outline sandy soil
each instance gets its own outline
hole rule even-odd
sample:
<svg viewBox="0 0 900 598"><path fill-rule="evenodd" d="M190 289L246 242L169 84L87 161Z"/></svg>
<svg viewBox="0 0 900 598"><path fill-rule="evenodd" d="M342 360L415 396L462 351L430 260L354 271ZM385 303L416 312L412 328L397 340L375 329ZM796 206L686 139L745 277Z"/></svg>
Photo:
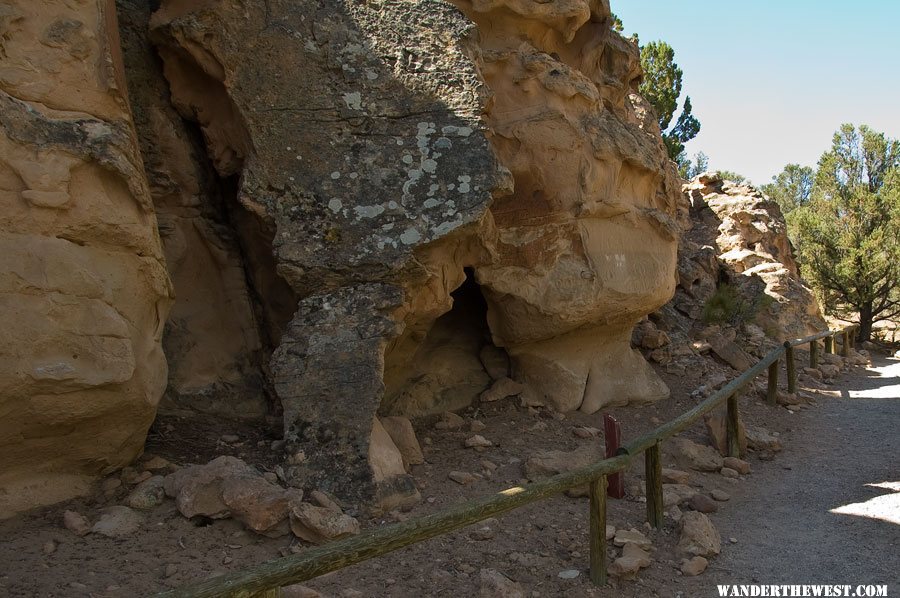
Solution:
<svg viewBox="0 0 900 598"><path fill-rule="evenodd" d="M609 522L620 528L638 527L654 540L653 565L633 581L611 580L609 588L594 589L587 579L587 499L561 496L309 582L310 586L329 596L477 596L480 568L494 568L522 584L530 596L715 596L715 583L776 580L857 583L891 583L895 594L900 555L897 524L828 513L828 509L889 493L863 484L898 480L900 392L885 390L896 369L880 376L857 369L842 375L835 398L820 394L816 404L796 413L764 405L756 395L742 398L744 421L780 433L786 448L774 461L762 461L751 452L752 473L738 480L694 472L692 482L700 491L725 490L733 497L710 516L723 534L723 552L699 578L684 578L678 569L676 524L668 518L664 529L652 532L644 528L645 505L634 495L643 464L637 459L625 482L632 495L609 503ZM139 533L118 540L91 534L80 539L62 526L62 512L75 509L93 520L101 508L119 502L128 489L124 487L0 522L0 596L143 596L304 549L299 540L264 538L245 531L235 521L188 521L178 514L171 500L147 515ZM601 427L602 415L569 414L564 417L503 401L462 413L487 425L480 433L496 445L482 452L461 448L470 431L435 430L427 421L416 424L427 462L412 469L425 500L411 512L361 521L367 527L386 524L524 482L523 459L544 449L569 450L592 442L601 455L601 440L576 438L574 426ZM179 463L204 462L219 454L234 454L267 471L277 463L269 446L278 436L265 427L181 415L164 416L154 425L147 451ZM684 377L665 376L673 397L655 406L610 410L622 423L626 439L681 413L700 400L689 395L703 381L690 372ZM491 476L464 487L446 477L452 469L482 474L485 459L499 466ZM854 393L877 387L890 397L871 399ZM699 441L706 438L702 423L685 434ZM559 572L573 569L580 572L576 579L560 579ZM229 444L219 440L223 434L236 434L241 441ZM619 555L610 543L610 558Z"/></svg>

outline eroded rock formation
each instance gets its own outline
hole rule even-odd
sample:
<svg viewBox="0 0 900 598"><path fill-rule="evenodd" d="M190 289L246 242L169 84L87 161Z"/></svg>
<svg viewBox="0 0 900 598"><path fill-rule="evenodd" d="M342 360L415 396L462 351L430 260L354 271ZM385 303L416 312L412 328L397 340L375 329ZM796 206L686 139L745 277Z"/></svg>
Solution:
<svg viewBox="0 0 900 598"><path fill-rule="evenodd" d="M653 118L640 108L641 99L632 93L641 74L636 46L610 30L608 2L560 2L540 4L517 1L460 1L460 7L479 27L482 71L491 96L485 117L488 135L501 163L514 174L514 191L495 200L490 209L498 231L492 260L476 270L489 304L488 318L495 343L510 350L515 377L532 388L532 399L565 411L579 409L590 413L608 405L647 402L667 396L668 390L629 343L634 323L666 302L674 291L677 230L674 220L679 185L660 142Z"/></svg>
<svg viewBox="0 0 900 598"><path fill-rule="evenodd" d="M734 287L746 303L757 307L749 317L769 336L776 340L801 337L827 329L819 305L812 292L801 279L791 248L783 215L777 204L752 187L724 180L716 173L703 173L683 187L696 216L696 226L715 241L715 253L725 274L724 281ZM681 276L684 283L702 289L696 296L708 298L715 289L716 278L721 278L709 264L713 248L697 251L685 250L684 257L694 256L693 265L706 264L701 270Z"/></svg>
<svg viewBox="0 0 900 598"><path fill-rule="evenodd" d="M129 86L127 95L111 0L87 5L15 2L0 9L3 61L0 71L3 231L5 269L2 322L11 331L0 379L0 455L30 470L90 473L124 464L136 455L164 388L177 405L232 416L262 415L271 401L283 412L288 454L284 476L294 486L323 489L352 502L376 502L386 509L418 498L405 457L377 416L413 416L466 407L496 382L526 402L565 411L658 400L669 392L630 343L633 324L665 303L675 290L679 183L644 101L634 93L641 75L637 47L614 32L606 0L410 2L163 0L156 11L138 0L118 0Z"/></svg>
<svg viewBox="0 0 900 598"><path fill-rule="evenodd" d="M277 272L301 301L289 325L279 332L270 368L292 452L286 474L295 485L319 487L351 500L415 495L411 481L400 471L378 464L400 462L393 453L376 464L369 449L377 425L375 411L412 416L469 403L491 384L477 356L492 344L509 351L513 377L527 386L526 401L593 412L605 405L652 401L667 396L667 389L629 344L633 323L669 300L675 285L678 183L654 125L634 92L641 73L636 47L612 31L606 2L459 2L458 8L440 2L269 2L263 5L214 0L202 3L164 2L151 21L151 36L163 60L175 107L184 117L199 123L219 177L241 177L236 199L270 237ZM466 281L469 267L468 297L450 294Z"/></svg>
<svg viewBox="0 0 900 598"><path fill-rule="evenodd" d="M0 365L0 517L20 509L59 500L86 490L88 477L123 466L139 455L166 383L166 364L160 344L172 296L157 232L157 224L127 104L113 3L109 2L72 3L13 0L0 6L0 285L0 327L4 331Z"/></svg>
<svg viewBox="0 0 900 598"><path fill-rule="evenodd" d="M259 241L252 231L253 220L241 209L234 197L237 180L220 178L214 170L199 132L181 117L170 102L170 91L162 70L162 64L148 38L151 7L145 0L116 0L131 106L167 264L177 297L166 324L163 345L169 365L169 381L166 395L175 406L230 416L263 416L267 411L265 370L272 348L269 328L281 329L293 311L296 301L289 292L275 287L262 289L265 301L249 286L245 254L252 258L258 253L271 262L270 241ZM269 326L265 306L280 301L286 304L276 310L285 314ZM252 263L258 277L268 272L257 263ZM279 281L276 274L269 273L274 283Z"/></svg>

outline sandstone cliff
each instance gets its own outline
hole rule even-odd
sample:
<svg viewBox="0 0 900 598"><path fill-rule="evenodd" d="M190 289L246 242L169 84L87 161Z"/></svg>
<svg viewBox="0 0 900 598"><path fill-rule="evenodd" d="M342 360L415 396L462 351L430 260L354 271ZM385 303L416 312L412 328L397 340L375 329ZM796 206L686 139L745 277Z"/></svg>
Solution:
<svg viewBox="0 0 900 598"><path fill-rule="evenodd" d="M166 383L166 364L160 344L172 296L157 232L157 222L127 104L114 8L111 2L72 3L13 0L0 6L0 266L0 327L4 331L0 365L0 517L20 509L59 500L84 491L89 477L127 464L139 454Z"/></svg>
<svg viewBox="0 0 900 598"><path fill-rule="evenodd" d="M326 490L351 501L396 505L419 496L381 416L434 414L506 393L562 411L651 402L669 391L630 343L633 325L668 301L675 289L680 188L652 116L635 90L641 77L637 47L611 30L611 12L605 0L396 2L206 0L202 2L118 0L118 27L112 0L86 4L11 2L0 9L3 62L0 66L0 180L5 271L0 317L8 333L0 379L0 457L12 466L0 472L0 512L19 509L38 493L46 502L83 490L88 476L124 465L137 455L159 403L230 418L282 413L288 451L284 477L292 485Z"/></svg>
<svg viewBox="0 0 900 598"><path fill-rule="evenodd" d="M495 346L509 352L512 376L525 384L524 401L593 412L605 405L657 400L668 391L628 341L634 323L669 300L675 285L678 183L654 125L634 93L640 74L637 48L612 31L606 2L459 2L458 8L440 2L270 2L259 4L213 0L201 3L164 2L151 20L151 37L162 57L175 109L200 126L218 178L238 180L236 198L274 257L272 266L248 265L256 296L267 297L265 279L282 279L300 302L288 325L273 330L272 378L293 454L286 475L296 485L321 487L348 498L415 496L409 477L368 450L374 432L381 439L375 412L416 415L468 404L491 382L477 355Z"/></svg>

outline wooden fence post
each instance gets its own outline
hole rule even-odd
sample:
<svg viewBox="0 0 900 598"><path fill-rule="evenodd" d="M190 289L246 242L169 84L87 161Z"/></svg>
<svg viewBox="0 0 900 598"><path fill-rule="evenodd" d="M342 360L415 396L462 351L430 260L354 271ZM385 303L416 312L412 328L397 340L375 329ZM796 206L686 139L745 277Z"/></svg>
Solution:
<svg viewBox="0 0 900 598"><path fill-rule="evenodd" d="M739 423L738 398L737 392L727 397L727 411L726 426L728 455L732 457L741 457L740 450L740 445L738 437Z"/></svg>
<svg viewBox="0 0 900 598"><path fill-rule="evenodd" d="M590 505L589 522L590 544L590 578L594 585L599 586L605 585L607 576L606 565L606 511L607 477L603 475L591 482L589 487Z"/></svg>
<svg viewBox="0 0 900 598"><path fill-rule="evenodd" d="M664 507L662 489L662 481L660 447L660 443L658 442L645 451L645 489L647 513L647 520L653 528L661 529L663 522L663 509Z"/></svg>
<svg viewBox="0 0 900 598"><path fill-rule="evenodd" d="M767 398L767 402L771 405L775 405L777 402L778 380L778 374L779 362L777 360L768 366L768 377Z"/></svg>
<svg viewBox="0 0 900 598"><path fill-rule="evenodd" d="M810 367L815 369L818 365L818 344L817 340L810 341Z"/></svg>
<svg viewBox="0 0 900 598"><path fill-rule="evenodd" d="M796 366L794 358L794 348L790 344L790 342L785 342L785 356L787 379L788 393L795 393L797 389L797 381Z"/></svg>
<svg viewBox="0 0 900 598"><path fill-rule="evenodd" d="M841 354L844 358L849 357L849 332L845 329L842 333L842 343Z"/></svg>
<svg viewBox="0 0 900 598"><path fill-rule="evenodd" d="M609 414L604 414L604 433L606 454L606 458L611 458L616 456L617 452L621 445L621 430L619 422ZM624 472L618 472L609 476L608 483L608 493L610 497L619 499L624 498L625 494L624 485Z"/></svg>
<svg viewBox="0 0 900 598"><path fill-rule="evenodd" d="M856 327L855 325L850 327L850 347L855 349L856 343L856 339L857 325Z"/></svg>
<svg viewBox="0 0 900 598"><path fill-rule="evenodd" d="M834 337L830 335L825 337L825 353L834 354Z"/></svg>

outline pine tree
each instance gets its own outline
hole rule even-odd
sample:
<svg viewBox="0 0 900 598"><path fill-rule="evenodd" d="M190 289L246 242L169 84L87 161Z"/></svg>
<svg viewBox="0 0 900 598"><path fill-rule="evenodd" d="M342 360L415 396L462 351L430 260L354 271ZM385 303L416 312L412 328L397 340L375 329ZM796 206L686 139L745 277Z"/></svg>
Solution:
<svg viewBox="0 0 900 598"><path fill-rule="evenodd" d="M834 136L831 149L820 158L809 202L789 213L789 224L797 241L803 273L820 294L824 305L832 312L848 317L854 312L858 314L860 324L859 335L862 340L869 340L874 322L900 317L900 143L867 127L844 124Z"/></svg>

